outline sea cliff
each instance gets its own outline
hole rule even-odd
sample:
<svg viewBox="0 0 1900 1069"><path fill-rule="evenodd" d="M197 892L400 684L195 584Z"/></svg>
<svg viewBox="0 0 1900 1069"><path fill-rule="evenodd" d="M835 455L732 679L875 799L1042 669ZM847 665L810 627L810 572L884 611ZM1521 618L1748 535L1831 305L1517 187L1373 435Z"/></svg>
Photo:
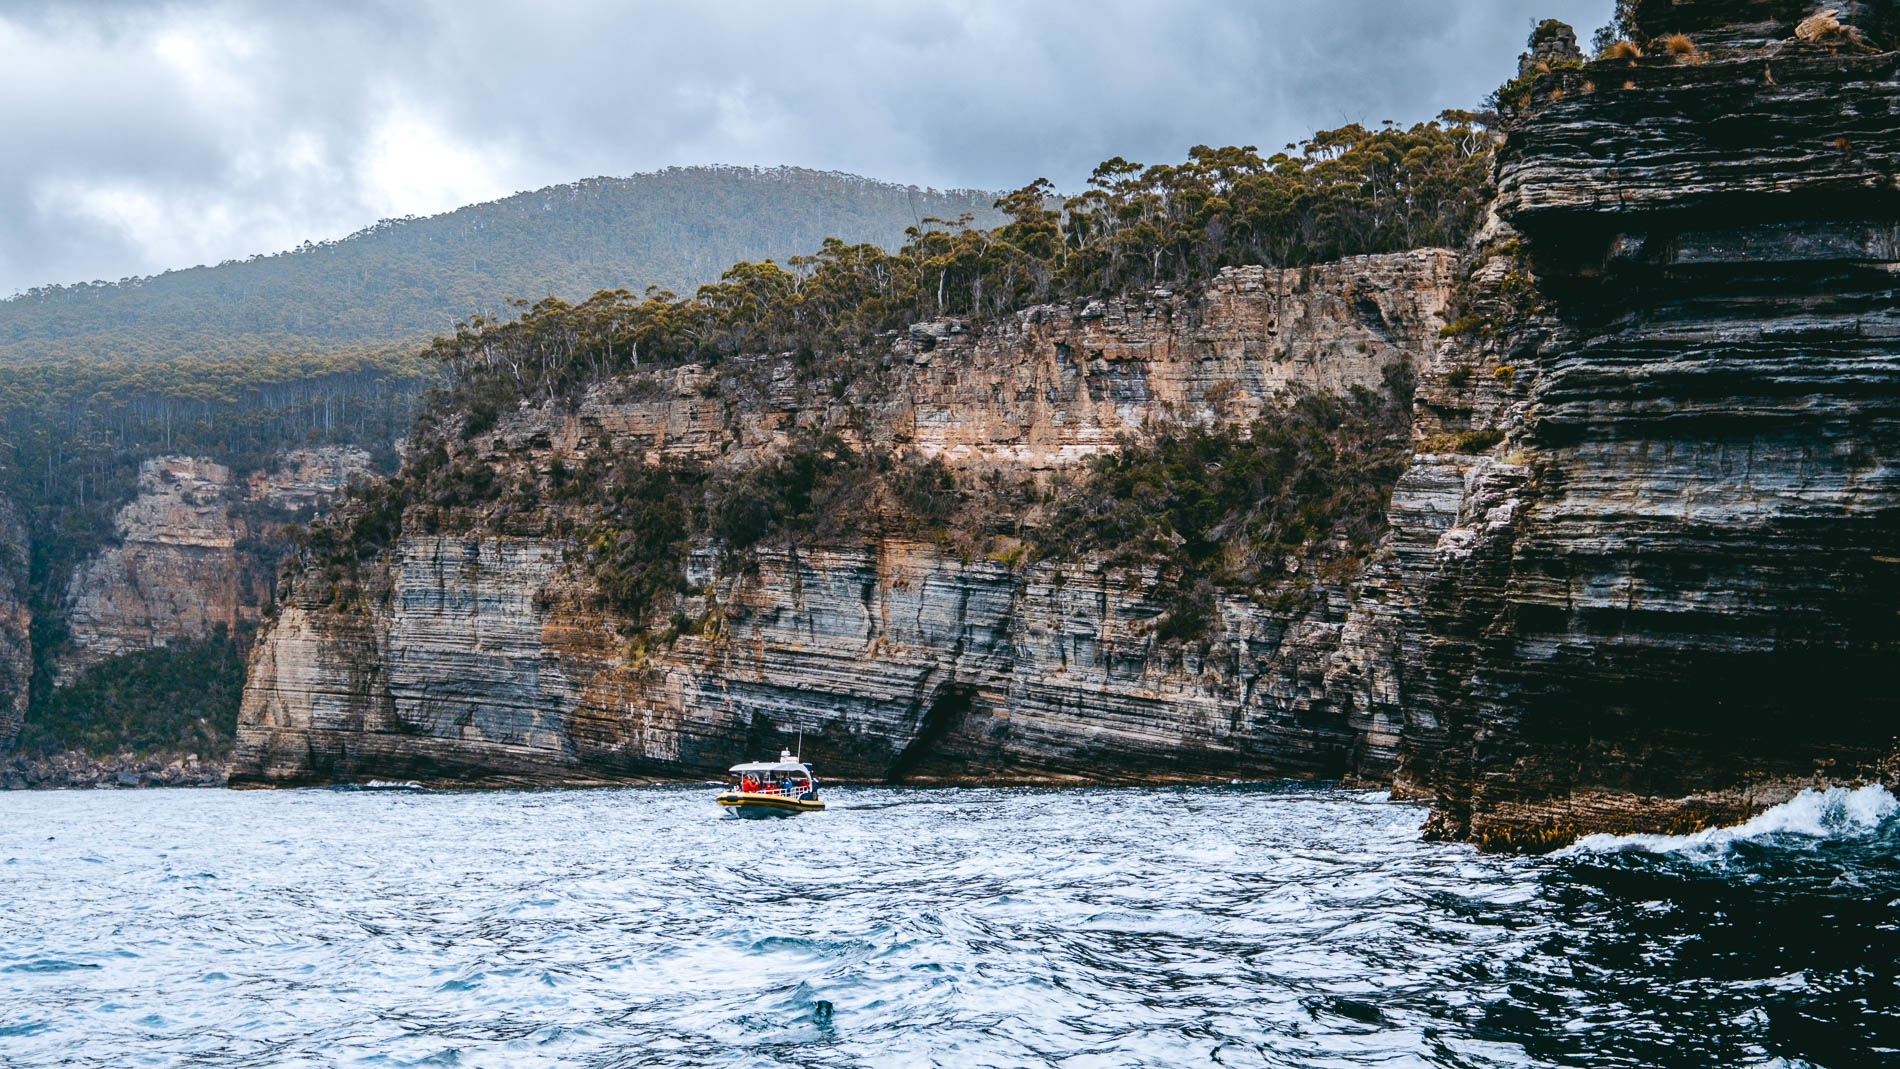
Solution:
<svg viewBox="0 0 1900 1069"><path fill-rule="evenodd" d="M942 542L892 536L762 549L735 568L715 544L694 548L677 616L696 625L655 644L600 609L578 539L550 532L584 528L588 507L542 504L488 530L407 534L375 563L363 597L340 605L321 581L296 582L254 650L232 772L235 783L394 776L467 782L584 782L714 774L744 755L804 738L832 775L850 778L1157 781L1263 775L1340 776L1389 766L1396 723L1361 724L1327 685L1335 674L1369 687L1389 673L1345 622L1361 592L1349 574L1312 578L1311 595L1276 606L1222 594L1205 642L1164 642L1154 633L1170 592L1166 575L1089 560L1028 562L1005 551L976 558ZM928 321L890 338L872 373L853 382L806 375L789 355L631 374L595 387L574 405L525 406L467 443L467 457L499 478L537 483L601 455L759 464L803 425L837 429L861 449L936 458L967 477L1011 483L1051 478L1157 424L1232 425L1280 418L1301 391L1382 388L1393 370L1421 367L1436 344L1456 258L1444 250L1423 250L1283 271L1230 269L1194 295L1168 293L1031 308L998 322Z"/></svg>
<svg viewBox="0 0 1900 1069"><path fill-rule="evenodd" d="M1895 776L1898 711L1890 676L1900 638L1900 319L1896 319L1900 57L1875 45L1891 39L1892 4L1837 5L1817 23L1804 3L1638 3L1633 26L1644 42L1681 34L1645 57L1557 65L1534 81L1497 154L1497 226L1468 269L1463 333L1428 371L1422 417L1501 441L1482 455L1419 456L1394 495L1394 520L1408 620L1402 785L1435 796L1434 831L1492 846L1546 847L1595 831L1684 830L1740 820L1810 785Z"/></svg>
<svg viewBox="0 0 1900 1069"><path fill-rule="evenodd" d="M272 596L272 579L283 548L269 541L278 527L313 511L341 490L351 477L370 474L369 454L354 448L329 447L285 451L270 467L240 481L228 467L207 457L176 455L154 457L141 464L136 497L117 513L114 542L76 566L68 580L65 610L69 644L59 664L59 684L69 684L85 670L131 652L206 639L220 629L233 634L256 623Z"/></svg>

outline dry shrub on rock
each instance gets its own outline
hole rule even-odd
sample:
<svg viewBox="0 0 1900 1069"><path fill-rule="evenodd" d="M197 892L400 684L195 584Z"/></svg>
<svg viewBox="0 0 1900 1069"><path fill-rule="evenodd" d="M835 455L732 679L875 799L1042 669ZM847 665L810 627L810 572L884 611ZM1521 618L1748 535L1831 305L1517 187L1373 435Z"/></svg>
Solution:
<svg viewBox="0 0 1900 1069"><path fill-rule="evenodd" d="M1694 43L1687 35L1678 32L1667 35L1659 39L1655 44L1660 53L1669 57L1675 62L1692 64L1701 62L1702 56Z"/></svg>
<svg viewBox="0 0 1900 1069"><path fill-rule="evenodd" d="M1627 61L1641 58L1643 54L1641 48L1632 41L1625 39L1612 42L1597 57L1598 61Z"/></svg>

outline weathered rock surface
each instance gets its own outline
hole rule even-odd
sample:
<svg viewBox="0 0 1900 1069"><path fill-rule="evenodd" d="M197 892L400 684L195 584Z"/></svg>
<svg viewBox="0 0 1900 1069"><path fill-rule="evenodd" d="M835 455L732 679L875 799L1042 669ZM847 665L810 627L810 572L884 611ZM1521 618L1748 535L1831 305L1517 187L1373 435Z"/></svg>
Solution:
<svg viewBox="0 0 1900 1069"><path fill-rule="evenodd" d="M116 516L117 542L76 567L66 586L71 645L60 661L60 682L68 682L87 668L126 653L209 637L220 627L233 634L256 621L269 602L280 550L265 538L276 527L322 503L352 477L370 471L369 455L358 449L324 447L286 452L274 469L256 474L241 486L227 467L203 457L167 456L154 458L141 465L137 497Z"/></svg>
<svg viewBox="0 0 1900 1069"><path fill-rule="evenodd" d="M1545 76L1499 152L1499 214L1522 235L1515 255L1498 254L1476 289L1503 304L1507 270L1534 271L1536 283L1501 336L1449 347L1423 382L1428 395L1454 371L1495 391L1501 368L1512 369L1503 403L1423 402L1420 417L1506 434L1483 455L1419 458L1394 495L1393 518L1410 634L1403 660L1404 782L1437 796L1436 830L1492 846L1549 846L1592 831L1680 830L1743 818L1813 783L1893 775L1900 706L1891 678L1900 650L1900 272L1900 61L1893 52L1829 48L1792 37L1811 4L1699 2L1640 4L1638 20L1656 32L1684 30L1699 44L1701 62L1602 63ZM1865 40L1884 40L1893 5L1837 5L1867 14Z"/></svg>
<svg viewBox="0 0 1900 1069"><path fill-rule="evenodd" d="M272 469L255 473L248 479L247 496L249 500L277 510L295 512L318 509L356 478L367 476L373 472L372 456L358 447L330 445L289 450L280 455Z"/></svg>
<svg viewBox="0 0 1900 1069"><path fill-rule="evenodd" d="M1047 470L1116 446L1117 439L1154 420L1241 424L1276 409L1291 388L1342 390L1354 385L1378 388L1383 369L1394 362L1421 364L1434 346L1455 263L1448 250L1427 249L1290 270L1229 269L1194 300L1176 295L1092 302L1081 309L1032 308L994 332L901 338L893 354L914 364L907 389L892 399L881 423L898 443L954 460L1006 462Z"/></svg>
<svg viewBox="0 0 1900 1069"><path fill-rule="evenodd" d="M928 321L892 339L878 376L854 380L814 379L789 355L753 359L724 378L738 388L722 389L706 369L692 366L609 381L591 391L572 412L552 402L539 417L515 419L492 436L498 454L544 450L561 457L604 451L620 454L712 458L756 454L783 445L791 428L819 424L836 427L864 448L911 450L964 465L1005 465L1031 472L1062 468L1107 449L1152 421L1243 423L1283 406L1287 389L1380 388L1383 368L1395 363L1421 364L1435 344L1456 263L1449 250L1425 249L1288 270L1228 269L1198 298L1158 291L1145 297L1032 308L979 330L958 320Z"/></svg>
<svg viewBox="0 0 1900 1069"><path fill-rule="evenodd" d="M668 643L624 639L601 610L573 542L553 535L409 534L378 563L380 579L345 610L299 586L262 631L253 654L231 775L237 784L381 778L500 783L599 782L718 774L735 760L803 739L830 776L867 779L1172 780L1273 776L1338 776L1393 760L1397 720L1354 708L1355 694L1390 691L1389 636L1346 624L1359 585L1321 581L1318 596L1284 611L1228 597L1206 645L1157 642L1152 627L1164 610L1159 576L1076 564L1017 567L899 538L759 555L754 569L725 570L713 546L694 556L682 617L707 624ZM1033 475L1074 464L1154 421L1237 422L1273 417L1294 387L1380 387L1390 364L1422 365L1436 341L1455 263L1445 250L1423 250L1292 271L1227 271L1198 298L1169 294L1032 310L981 330L951 320L925 323L895 337L872 381L815 381L786 358L762 358L712 374L692 367L627 377L598 387L573 408L521 409L477 442L487 464L543 470L596 454L709 457L737 465L773 449L801 422L847 429L866 448L912 451L965 466Z"/></svg>
<svg viewBox="0 0 1900 1069"><path fill-rule="evenodd" d="M247 612L254 614L266 594L248 581L236 547L247 532L230 501L232 477L228 468L202 458L175 456L150 459L141 466L137 497L120 511L115 522L120 541L77 567L68 584L68 610L72 644L60 667L66 680L88 667L124 653L210 635L217 626L234 631Z"/></svg>
<svg viewBox="0 0 1900 1069"><path fill-rule="evenodd" d="M743 755L790 744L798 732L831 776L858 779L1161 780L1267 775L1336 776L1347 771L1353 739L1322 693L1326 666L1339 649L1344 594L1308 614L1278 614L1235 603L1223 614L1229 625L1204 652L1158 647L1147 627L1162 611L1151 582L1070 566L1019 573L992 561L962 562L934 546L888 541L859 548L766 554L756 575L714 578L711 554L697 562L720 623L710 634L682 636L669 647L637 652L604 624L559 547L535 541L430 537L403 543L388 611L342 615L289 604L257 643L240 729L237 778L290 781L385 777L492 782L577 782L713 775Z"/></svg>

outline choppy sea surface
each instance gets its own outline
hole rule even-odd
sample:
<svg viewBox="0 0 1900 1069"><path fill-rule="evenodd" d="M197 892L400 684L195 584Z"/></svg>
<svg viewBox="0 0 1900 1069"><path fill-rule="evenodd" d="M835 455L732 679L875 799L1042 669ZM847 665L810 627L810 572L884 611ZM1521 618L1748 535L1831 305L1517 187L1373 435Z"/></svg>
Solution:
<svg viewBox="0 0 1900 1069"><path fill-rule="evenodd" d="M1900 831L1894 798L1877 788L1805 795L1742 828L1685 838L1596 838L1553 858L1507 858L1419 840L1420 809L1364 792L1272 786L1128 790L832 789L830 811L771 822L723 819L706 787L494 793L385 790L73 792L0 794L0 1065L382 1066L1865 1066L1900 1063Z"/></svg>

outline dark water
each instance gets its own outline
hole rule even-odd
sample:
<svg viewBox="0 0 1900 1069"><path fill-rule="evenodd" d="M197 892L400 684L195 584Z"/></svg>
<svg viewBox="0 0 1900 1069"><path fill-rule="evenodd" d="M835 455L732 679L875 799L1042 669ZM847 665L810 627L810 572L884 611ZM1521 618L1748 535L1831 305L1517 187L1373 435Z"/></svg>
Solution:
<svg viewBox="0 0 1900 1069"><path fill-rule="evenodd" d="M458 794L392 791L21 793L0 796L0 1062L10 1065L1165 1066L1875 1065L1900 1063L1900 824L1884 791L1805 796L1739 831L1692 840L1602 841L1548 860L1497 858L1417 839L1421 810L1352 791L1231 788L1096 791L837 789L831 812L766 823L721 819L706 788Z"/></svg>

